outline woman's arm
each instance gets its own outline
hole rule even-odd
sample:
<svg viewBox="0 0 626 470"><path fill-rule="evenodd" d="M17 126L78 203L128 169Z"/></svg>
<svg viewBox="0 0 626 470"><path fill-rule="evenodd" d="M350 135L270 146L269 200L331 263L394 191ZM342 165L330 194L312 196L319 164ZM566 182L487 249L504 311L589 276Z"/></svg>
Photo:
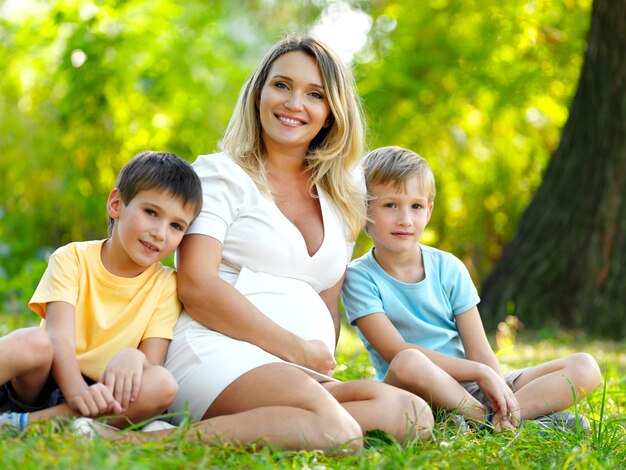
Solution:
<svg viewBox="0 0 626 470"><path fill-rule="evenodd" d="M334 359L330 351L320 342L309 342L281 327L261 312L229 283L221 279L218 274L222 253L222 244L216 239L206 235L192 234L184 237L178 252L178 294L187 312L197 321L207 327L233 338L254 344L267 351L288 361L325 373L333 369Z"/></svg>
<svg viewBox="0 0 626 470"><path fill-rule="evenodd" d="M326 305L331 315L335 330L335 346L337 343L339 338L341 326L339 307L339 300L341 289L346 274L333 286L323 291L319 294Z"/></svg>

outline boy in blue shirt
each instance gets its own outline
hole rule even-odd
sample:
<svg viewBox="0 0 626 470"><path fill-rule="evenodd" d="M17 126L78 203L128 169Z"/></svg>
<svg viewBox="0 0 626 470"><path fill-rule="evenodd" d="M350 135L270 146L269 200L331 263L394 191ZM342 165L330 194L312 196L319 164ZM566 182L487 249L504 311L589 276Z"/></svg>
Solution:
<svg viewBox="0 0 626 470"><path fill-rule="evenodd" d="M601 382L601 374L595 359L587 353L578 353L532 367L503 374L499 363L487 339L477 307L480 299L467 270L461 261L452 254L418 243L432 213L435 194L434 176L426 161L414 152L397 147L384 147L369 153L364 162L364 173L368 196L368 233L375 243L372 250L350 264L342 291L343 301L350 323L355 325L376 370L376 379L415 393L437 407L453 411L481 427L488 426L496 430L516 428L522 420L544 417L538 421L545 425L576 426L574 413L554 413L573 405L572 386L580 400Z"/></svg>

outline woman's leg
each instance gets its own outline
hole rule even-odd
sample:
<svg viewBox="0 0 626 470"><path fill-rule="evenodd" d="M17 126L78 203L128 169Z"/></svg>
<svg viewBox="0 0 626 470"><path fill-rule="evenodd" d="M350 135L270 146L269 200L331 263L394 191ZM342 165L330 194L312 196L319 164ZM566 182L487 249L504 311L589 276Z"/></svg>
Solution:
<svg viewBox="0 0 626 470"><path fill-rule="evenodd" d="M423 440L430 438L434 422L432 411L424 400L410 393L390 385L369 380L356 380L345 382L327 382L322 384L348 412L354 417L361 427L363 433L376 429L383 430L400 442L406 439L412 439L416 437Z"/></svg>
<svg viewBox="0 0 626 470"><path fill-rule="evenodd" d="M245 444L271 445L287 449L324 449L339 448L345 445L353 448L362 446L362 432L360 426L327 390L304 372L290 365L275 363L259 367L243 375L225 389L212 404L205 414L204 420L194 424L189 434L192 439L209 442L230 441ZM167 435L169 431L156 431L159 436Z"/></svg>
<svg viewBox="0 0 626 470"><path fill-rule="evenodd" d="M590 355L586 353L577 353L569 356L551 361L526 369L523 373L514 383L516 390L515 395L521 407L521 419L528 419L566 409L574 403L573 391L575 391L577 401L593 391L602 382L602 375L596 360Z"/></svg>
<svg viewBox="0 0 626 470"><path fill-rule="evenodd" d="M470 394L452 377L442 369L434 364L426 355L415 349L406 349L397 354L391 362L387 373L384 379L385 383L401 388L415 394L424 399L432 406L445 409L467 417L477 423L483 422L485 417L485 407Z"/></svg>

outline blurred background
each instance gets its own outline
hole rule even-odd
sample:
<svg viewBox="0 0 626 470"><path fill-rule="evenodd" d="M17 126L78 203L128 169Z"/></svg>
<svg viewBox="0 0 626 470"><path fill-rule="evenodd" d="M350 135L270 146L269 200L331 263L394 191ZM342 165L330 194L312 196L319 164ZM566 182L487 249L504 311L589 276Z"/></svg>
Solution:
<svg viewBox="0 0 626 470"><path fill-rule="evenodd" d="M398 145L415 150L429 161L437 178L438 191L433 218L421 241L453 253L464 261L479 289L515 232L517 223L541 181L542 175L557 145L580 74L590 20L591 0L480 0L368 1L190 0L62 1L6 0L0 3L0 312L4 320L0 334L26 319L37 321L26 305L54 248L75 240L106 238L107 223L105 201L121 166L143 149L168 150L192 162L197 155L213 152L228 122L241 86L267 49L287 32L313 33L335 48L352 68L367 113L367 146ZM354 256L368 248L369 240L361 235Z"/></svg>

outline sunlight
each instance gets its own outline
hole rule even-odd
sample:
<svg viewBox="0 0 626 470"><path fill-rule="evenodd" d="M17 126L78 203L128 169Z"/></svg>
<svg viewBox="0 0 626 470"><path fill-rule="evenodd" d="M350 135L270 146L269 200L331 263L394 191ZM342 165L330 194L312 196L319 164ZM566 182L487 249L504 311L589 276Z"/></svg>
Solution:
<svg viewBox="0 0 626 470"><path fill-rule="evenodd" d="M372 26L372 18L361 10L353 9L347 2L341 1L336 1L330 3L323 12L320 19L311 29L311 34L319 38L333 48L346 63L350 63L354 55L364 47L367 41L367 34Z"/></svg>

